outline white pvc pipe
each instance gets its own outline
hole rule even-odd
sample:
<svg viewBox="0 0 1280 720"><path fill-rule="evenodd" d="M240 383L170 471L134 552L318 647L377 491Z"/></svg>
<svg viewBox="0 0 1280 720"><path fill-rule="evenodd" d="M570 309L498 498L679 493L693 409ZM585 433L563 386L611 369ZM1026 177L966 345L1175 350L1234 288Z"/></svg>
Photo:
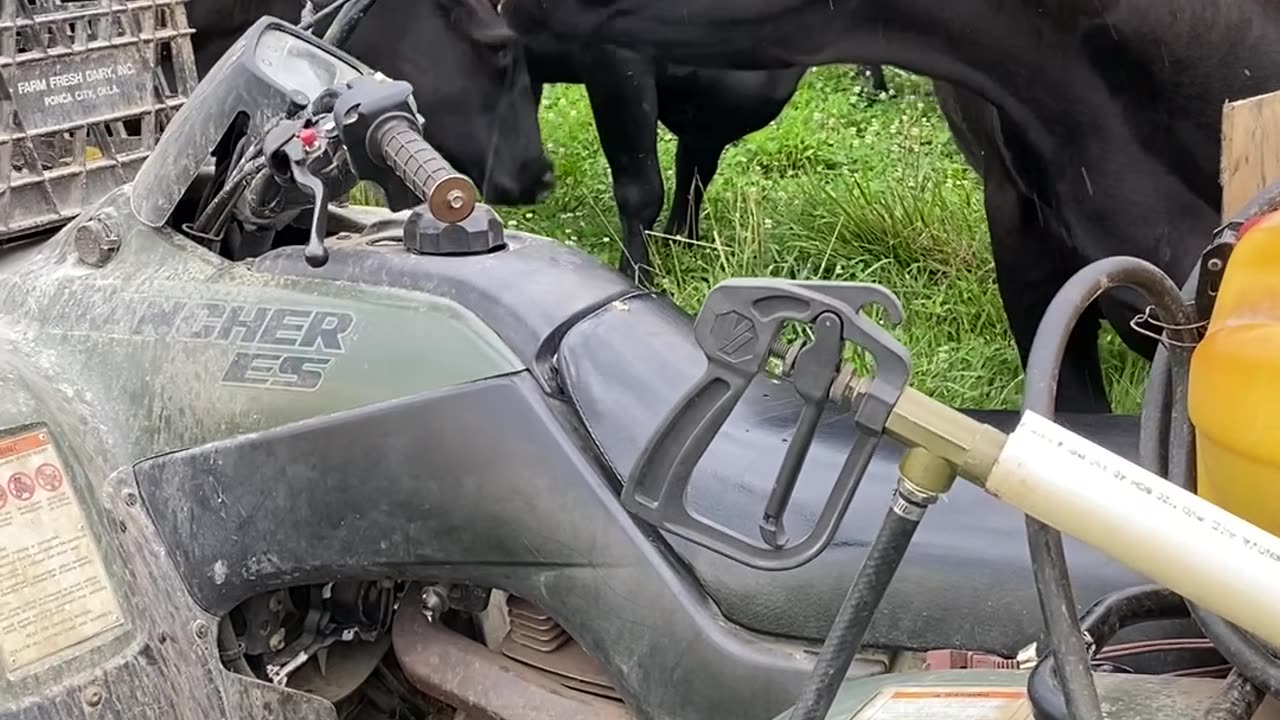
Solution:
<svg viewBox="0 0 1280 720"><path fill-rule="evenodd" d="M985 490L1026 513L1098 549L1147 578L1165 586L1273 644L1280 646L1280 539L1119 456L1029 411L1010 437L988 479Z"/></svg>

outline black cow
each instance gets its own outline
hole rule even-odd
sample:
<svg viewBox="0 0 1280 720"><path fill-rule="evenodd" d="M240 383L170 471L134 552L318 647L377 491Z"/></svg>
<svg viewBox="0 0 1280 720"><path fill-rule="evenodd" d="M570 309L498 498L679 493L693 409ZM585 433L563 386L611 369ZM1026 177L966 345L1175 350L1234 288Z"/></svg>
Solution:
<svg viewBox="0 0 1280 720"><path fill-rule="evenodd" d="M771 123L789 102L807 68L793 67L770 71L708 70L672 65L624 48L600 45L574 46L531 35L524 38L536 94L544 84L561 83L583 84L587 92L603 150L611 172L622 232L621 271L643 281L649 277L650 255L646 235L662 212L665 196L657 152L657 126L660 121L678 138L673 204L663 233L695 237L704 190L714 178L724 148Z"/></svg>
<svg viewBox="0 0 1280 720"><path fill-rule="evenodd" d="M961 146L987 182L987 207L1003 295L1013 331L1023 352L1048 298L1077 269L1104 256L1131 255L1147 259L1180 280L1188 274L1219 219L1220 110L1224 101L1268 92L1280 85L1280 46L1270 40L1280 24L1280 10L1262 0L1199 3L1192 0L1062 0L1055 2L1010 2L1003 0L692 0L507 0L509 17L519 32L533 29L624 44L692 64L753 68L848 62L885 62L944 82L944 104ZM1061 378L1064 409L1098 410L1106 406L1097 362L1095 326L1073 337ZM1099 307L1115 327L1124 329L1140 307L1134 298L1116 293ZM1151 345L1126 334L1134 348L1150 354Z"/></svg>
<svg viewBox="0 0 1280 720"><path fill-rule="evenodd" d="M588 94L601 143L610 168L623 237L620 271L643 281L650 277L650 254L646 236L661 212L664 199L663 181L657 155L656 132L659 121L677 137L676 172L672 208L662 234L696 238L704 193L715 175L724 149L775 120L794 94L808 66L797 66L765 71L696 68L667 62L618 46L569 44L550 36L524 35L536 94L540 94L542 85L556 83L583 84ZM888 91L882 68L870 65L865 70L877 91Z"/></svg>
<svg viewBox="0 0 1280 720"><path fill-rule="evenodd" d="M424 134L453 166L476 181L487 201L499 204L524 204L537 201L552 187L552 168L542 146L535 99L521 53L515 49L516 38L487 0L379 0L366 16L345 49L387 76L411 82L424 121ZM202 76L251 24L265 14L296 22L300 16L302 0L190 0L187 7L198 68Z"/></svg>

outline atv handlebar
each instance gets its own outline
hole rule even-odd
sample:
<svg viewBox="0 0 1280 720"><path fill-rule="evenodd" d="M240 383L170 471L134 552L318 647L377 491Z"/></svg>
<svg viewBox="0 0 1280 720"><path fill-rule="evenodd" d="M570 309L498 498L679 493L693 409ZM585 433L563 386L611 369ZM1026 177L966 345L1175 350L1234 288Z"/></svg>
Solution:
<svg viewBox="0 0 1280 720"><path fill-rule="evenodd" d="M457 172L422 136L421 132L405 117L397 115L388 117L374 127L369 138L376 147L375 157L380 159L423 201L428 205L433 215L442 222L458 223L471 215L477 202L475 188L467 177Z"/></svg>
<svg viewBox="0 0 1280 720"><path fill-rule="evenodd" d="M360 179L374 182L386 192L390 209L397 210L426 204L410 216L421 221L407 223L406 247L413 251L435 250L443 254L456 254L458 247L463 251L487 251L501 243L500 231L494 231L492 212L473 218L477 204L476 190L470 179L456 171L422 136L421 121L412 99L412 85L375 75L363 75L330 89L312 101L308 114L281 122L269 131L262 144L282 187L299 187L313 213L310 236L304 254L309 266L322 267L330 257L325 245L325 214L330 198L350 191Z"/></svg>

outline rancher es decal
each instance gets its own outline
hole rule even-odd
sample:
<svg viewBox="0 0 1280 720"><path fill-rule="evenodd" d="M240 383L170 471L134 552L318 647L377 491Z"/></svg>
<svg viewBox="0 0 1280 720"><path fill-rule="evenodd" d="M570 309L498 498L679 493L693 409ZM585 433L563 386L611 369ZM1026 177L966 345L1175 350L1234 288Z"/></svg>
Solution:
<svg viewBox="0 0 1280 720"><path fill-rule="evenodd" d="M325 372L337 355L345 353L343 338L355 325L355 316L347 312L262 306L250 307L203 302L199 311L206 313L200 332L207 333L217 326L216 338L231 337L239 333L240 343L252 349L236 350L221 380L222 384L309 391L319 388L325 377Z"/></svg>
<svg viewBox="0 0 1280 720"><path fill-rule="evenodd" d="M220 385L313 392L320 387L333 363L347 351L348 338L356 324L356 315L338 310L240 303L215 300L193 300L134 296L126 300L107 304L79 322L89 322L93 333L127 338L230 345L234 350L219 380Z"/></svg>

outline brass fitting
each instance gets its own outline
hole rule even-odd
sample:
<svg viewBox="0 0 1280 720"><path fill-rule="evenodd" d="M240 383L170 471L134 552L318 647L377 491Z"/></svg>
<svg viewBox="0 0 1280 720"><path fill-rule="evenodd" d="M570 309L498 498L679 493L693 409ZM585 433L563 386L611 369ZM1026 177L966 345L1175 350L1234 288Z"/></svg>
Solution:
<svg viewBox="0 0 1280 720"><path fill-rule="evenodd" d="M983 487L1008 437L994 428L979 422L908 387L903 393L886 424L885 433L911 448L922 448L951 464L959 475Z"/></svg>
<svg viewBox="0 0 1280 720"><path fill-rule="evenodd" d="M910 448L922 448L934 456L932 460L912 459L910 451L903 462L913 462L912 472L919 472L926 476L942 477L940 467L933 470L914 470L915 463L932 464L940 459L952 468L951 482L956 474L982 487L1008 439L1006 435L908 387L903 392L885 426L885 433ZM868 381L860 377L852 363L844 362L830 390L830 401L841 409L850 407L866 389ZM770 346L770 355L780 363L781 373L784 377L789 375L796 358L808 341L802 339L791 344L778 339ZM951 487L949 481L941 492Z"/></svg>
<svg viewBox="0 0 1280 720"><path fill-rule="evenodd" d="M954 484L957 474L955 465L923 448L908 448L899 465L900 490L914 500L923 504L932 504L940 496L948 492Z"/></svg>

